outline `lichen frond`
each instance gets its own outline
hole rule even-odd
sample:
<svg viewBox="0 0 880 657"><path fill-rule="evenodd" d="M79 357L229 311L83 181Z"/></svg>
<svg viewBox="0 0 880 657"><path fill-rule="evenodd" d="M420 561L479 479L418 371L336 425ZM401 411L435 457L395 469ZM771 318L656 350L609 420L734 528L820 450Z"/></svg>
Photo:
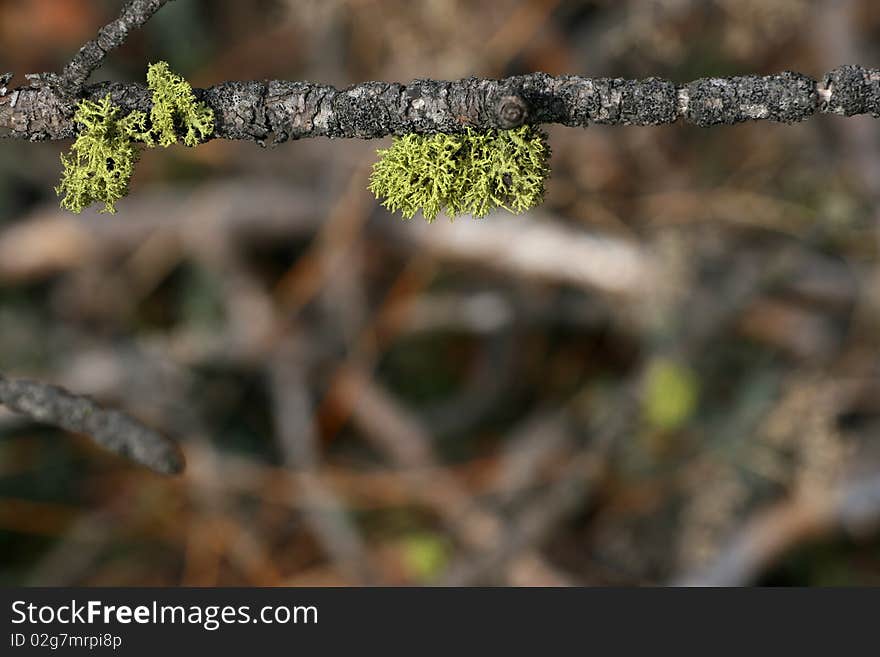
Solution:
<svg viewBox="0 0 880 657"><path fill-rule="evenodd" d="M126 195L134 166L139 154L134 140L148 140L145 113L136 111L120 118L121 108L113 106L109 94L97 102L86 100L81 101L74 116L75 121L83 126L71 148L71 153L60 155L64 167L60 184L55 190L58 195L65 194L60 206L78 214L94 202L104 202L103 212L115 213L115 202Z"/></svg>
<svg viewBox="0 0 880 657"><path fill-rule="evenodd" d="M407 135L394 139L391 148L378 151L380 158L373 167L369 188L378 198L384 198L382 205L392 211L400 210L404 218L410 219L420 210L430 223L443 208L451 218L464 213L482 217L499 207L514 213L523 212L541 203L544 195L544 182L549 173L548 160L550 152L545 133L532 126L523 126L513 130L494 130L478 133L469 129L462 134Z"/></svg>
<svg viewBox="0 0 880 657"><path fill-rule="evenodd" d="M60 206L78 214L94 202L105 202L103 212L115 213L115 202L126 195L134 165L139 156L138 141L150 147L159 144L166 147L176 142L178 131L184 132L183 142L189 146L195 146L212 134L214 127L214 112L206 105L197 101L190 85L171 71L166 61L149 65L147 76L148 85L152 92L153 105L148 126L147 116L144 112L134 111L120 118L121 108L113 105L109 94L97 102L86 100L80 101L73 120L82 126L69 154L61 154L64 169L56 193L64 196Z"/></svg>
<svg viewBox="0 0 880 657"><path fill-rule="evenodd" d="M184 132L183 141L187 146L194 146L208 138L214 131L214 112L205 104L197 101L191 86L187 81L172 71L166 61L149 64L147 75L148 86L152 92L153 107L150 114L153 135L161 146L167 147L177 142L178 131Z"/></svg>
<svg viewBox="0 0 880 657"><path fill-rule="evenodd" d="M386 197L383 205L392 211L400 210L405 218L412 218L420 208L426 219L431 222L443 207L452 193L457 174L458 154L465 140L463 135L436 134L428 138L418 135L410 134L395 140L391 148L378 151L380 159L374 166L369 188L379 197Z"/></svg>

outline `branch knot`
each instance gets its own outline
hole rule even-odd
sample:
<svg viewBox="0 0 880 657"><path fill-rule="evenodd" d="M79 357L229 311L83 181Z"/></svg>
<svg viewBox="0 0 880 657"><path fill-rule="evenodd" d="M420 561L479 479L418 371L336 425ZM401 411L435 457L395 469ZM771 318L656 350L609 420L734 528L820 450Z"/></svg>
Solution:
<svg viewBox="0 0 880 657"><path fill-rule="evenodd" d="M496 113L496 117L499 127L506 130L519 127L524 124L528 115L528 108L524 100L518 96L509 95L501 98L497 106Z"/></svg>

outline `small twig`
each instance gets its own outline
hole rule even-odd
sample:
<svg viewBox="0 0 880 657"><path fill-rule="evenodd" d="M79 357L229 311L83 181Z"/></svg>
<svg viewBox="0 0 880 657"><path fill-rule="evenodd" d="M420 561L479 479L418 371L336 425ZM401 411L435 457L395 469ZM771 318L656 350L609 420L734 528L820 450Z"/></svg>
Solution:
<svg viewBox="0 0 880 657"><path fill-rule="evenodd" d="M326 484L319 473L319 453L318 438L313 420L314 414L304 375L305 365L297 347L292 342L281 345L271 362L267 363L277 438L285 463L300 475L301 493L307 501L308 509L304 511L304 517L315 537L340 569L358 582L369 584L371 580L367 552L359 530L348 516L346 506L331 487Z"/></svg>
<svg viewBox="0 0 880 657"><path fill-rule="evenodd" d="M18 283L77 268L96 261L99 255L127 255L159 231L169 235L188 253L204 251L204 243L210 235L211 242L225 241L239 245L270 244L311 235L319 224L319 201L316 195L302 187L283 184L279 181L244 178L220 180L195 189L176 186L162 186L152 191L139 192L126 199L126 222L93 221L99 216L96 209L88 209L78 216L60 209L55 202L38 207L23 220L4 225L0 231L0 281Z"/></svg>
<svg viewBox="0 0 880 657"><path fill-rule="evenodd" d="M428 226L413 222L394 227L436 257L466 262L527 278L535 278L574 285L624 297L637 297L646 293L657 279L660 263L649 251L630 241L573 230L552 220L552 217L533 212L527 217L517 217L505 222L471 222L439 223Z"/></svg>
<svg viewBox="0 0 880 657"><path fill-rule="evenodd" d="M341 385L346 395L352 398L352 419L376 447L388 455L409 482L415 496L439 516L465 549L458 561L468 564L483 563L499 552L506 552L505 533L506 518L490 506L474 499L475 493L462 486L456 478L440 466L433 449L431 437L422 424L364 372L351 367L344 373ZM517 544L517 549L505 563L516 561L528 565L557 584L568 583L563 574L555 571L532 544ZM497 485L525 487L539 478L538 468L523 472ZM514 577L515 568L508 568L506 574L509 580ZM512 497L517 491L502 490L503 496Z"/></svg>
<svg viewBox="0 0 880 657"><path fill-rule="evenodd" d="M34 586L72 586L81 581L81 577L88 572L111 541L117 526L116 520L107 508L100 508L78 518L74 524L68 528L51 549L41 557L32 570L27 579L28 584Z"/></svg>
<svg viewBox="0 0 880 657"><path fill-rule="evenodd" d="M706 568L690 573L686 573L673 581L674 586L743 586L751 584L763 573L794 547L807 541L820 539L841 532L858 536L872 535L880 528L880 471L872 476L843 484L836 490L820 495L800 495L757 514L733 537L728 546Z"/></svg>
<svg viewBox="0 0 880 657"><path fill-rule="evenodd" d="M66 66L57 79L59 87L71 96L78 94L93 71L100 67L108 53L122 45L131 31L144 25L168 0L129 0L123 8L119 16L110 23L100 29L96 38L86 43Z"/></svg>
<svg viewBox="0 0 880 657"><path fill-rule="evenodd" d="M506 526L506 531L497 539L495 549L452 563L441 584L449 586L466 586L491 581L498 574L523 557L540 554L539 549L553 531L578 508L583 508L591 499L594 485L605 470L604 452L595 453L590 449L585 449L574 456L547 491L534 497Z"/></svg>
<svg viewBox="0 0 880 657"><path fill-rule="evenodd" d="M455 586L472 585L493 580L499 572L511 572L524 557L531 554L540 554L540 548L554 530L568 517L591 502L599 483L608 471L613 450L621 436L626 435L631 425L635 400L632 390L633 384L629 383L621 387L612 398L602 404L602 410L592 411L577 407L574 403L556 414L557 429L563 430L566 413L575 422L588 427L592 440L575 450L549 486L526 503L520 503L521 507L508 522L495 550L481 554L475 559L460 559L451 565L444 577L442 584ZM589 420L581 416L590 411Z"/></svg>
<svg viewBox="0 0 880 657"><path fill-rule="evenodd" d="M389 457L392 462L404 472L410 483L414 495L441 516L447 525L469 549L483 550L491 548L502 531L503 520L475 503L471 496L449 472L440 467L433 450L432 439L416 417L409 413L365 372L358 367L347 367L341 372L339 383L340 394L345 398L352 410L352 420L370 442Z"/></svg>
<svg viewBox="0 0 880 657"><path fill-rule="evenodd" d="M38 382L8 379L0 374L0 403L39 422L50 424L75 433L86 435L105 448L161 473L174 474L182 472L185 466L184 455L177 444L119 410L105 409L89 398L74 394L62 388Z"/></svg>

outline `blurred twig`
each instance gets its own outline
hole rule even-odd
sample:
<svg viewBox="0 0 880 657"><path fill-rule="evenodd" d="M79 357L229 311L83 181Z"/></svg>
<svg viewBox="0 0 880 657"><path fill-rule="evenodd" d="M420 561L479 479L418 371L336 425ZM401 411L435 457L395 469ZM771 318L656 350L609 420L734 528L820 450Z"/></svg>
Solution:
<svg viewBox="0 0 880 657"><path fill-rule="evenodd" d="M318 224L318 200L314 193L299 187L292 187L279 181L242 178L233 180L219 180L195 190L182 187L167 187L135 194L124 200L127 220L120 222L101 221L96 211L87 209L79 217L64 212L55 205L40 207L22 220L0 230L0 280L18 282L37 279L79 267L100 257L129 252L159 231L173 236L187 253L202 252L211 245L226 241L237 245L270 243L311 233Z"/></svg>
<svg viewBox="0 0 880 657"><path fill-rule="evenodd" d="M77 395L59 387L32 381L12 380L0 375L0 403L37 421L57 426L66 430L86 435L105 448L164 474L175 474L184 470L184 457L178 445L121 411L105 409L89 398Z"/></svg>
<svg viewBox="0 0 880 657"><path fill-rule="evenodd" d="M426 225L411 223L401 230L436 257L472 263L525 277L571 284L624 296L637 296L646 292L658 275L658 264L653 256L636 244L616 238L593 235L566 227L534 211L527 217L511 218L503 222L463 222Z"/></svg>
<svg viewBox="0 0 880 657"><path fill-rule="evenodd" d="M551 483L528 502L523 504L505 528L504 534L500 536L495 549L473 558L463 558L454 563L444 577L444 585L472 585L488 581L499 572L508 571L511 575L529 565L527 555L536 554L538 548L561 521L589 502L593 490L608 468L610 455L615 443L624 433L632 420L633 397L630 386L625 386L613 398L613 403L588 421L593 430L592 440L571 456ZM573 415L579 415L581 411L569 410ZM511 456L510 463L514 464L518 459ZM562 428L558 426L550 430L558 431Z"/></svg>
<svg viewBox="0 0 880 657"><path fill-rule="evenodd" d="M269 366L270 381L277 437L286 463L300 475L299 482L303 494L308 501L305 517L316 537L341 570L361 582L369 582L370 578L365 547L357 529L348 516L346 507L331 488L325 484L317 472L319 456L318 439L313 422L314 412L304 377L301 345L283 344Z"/></svg>
<svg viewBox="0 0 880 657"><path fill-rule="evenodd" d="M833 490L796 496L756 515L731 539L727 548L705 568L692 573L686 573L673 581L673 585L696 586L742 586L751 584L780 558L794 547L842 532L857 536L865 536L880 529L880 472L871 476L848 482Z"/></svg>
<svg viewBox="0 0 880 657"><path fill-rule="evenodd" d="M352 420L379 449L388 454L411 483L413 494L439 515L467 550L460 560L467 564L495 561L502 552L512 561L528 563L532 576L551 578L553 584L569 583L566 578L550 566L529 541L517 543L513 552L507 540L506 520L487 505L474 501L473 497L446 469L439 467L433 451L431 438L418 420L401 407L392 397L362 372L350 368L344 375L341 388L352 407ZM513 471L500 477L500 488L508 499L518 491L539 479L540 472L537 467L525 470L519 466L518 459L511 459L508 464ZM522 582L522 569L515 567L508 572L509 578L518 575ZM567 467L561 478L567 481ZM562 432L562 426L556 426L557 431ZM584 464L578 459L577 468Z"/></svg>

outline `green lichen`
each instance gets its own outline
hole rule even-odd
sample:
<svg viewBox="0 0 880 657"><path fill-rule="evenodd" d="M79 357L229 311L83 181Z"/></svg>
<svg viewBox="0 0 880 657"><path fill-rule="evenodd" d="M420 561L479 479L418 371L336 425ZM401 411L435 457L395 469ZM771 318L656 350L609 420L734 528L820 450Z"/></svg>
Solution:
<svg viewBox="0 0 880 657"><path fill-rule="evenodd" d="M147 83L152 93L153 107L150 114L151 129L160 146L166 147L176 143L178 130L185 131L183 138L184 144L191 147L203 141L214 132L214 113L208 106L197 101L190 84L180 76L171 71L167 62L161 61L149 66L147 74Z"/></svg>
<svg viewBox="0 0 880 657"><path fill-rule="evenodd" d="M149 65L147 76L148 85L153 93L153 107L148 119L144 112L134 111L121 117L122 109L113 105L109 94L97 102L86 100L80 101L73 120L82 126L69 153L60 155L64 169L56 193L64 196L60 206L77 214L94 202L104 202L103 212L115 213L115 203L126 195L135 163L138 159L140 143L152 148L158 144L166 148L176 142L178 131L185 132L183 142L192 147L207 138L214 130L214 113L206 104L197 102L189 84L170 70L166 61Z"/></svg>
<svg viewBox="0 0 880 657"><path fill-rule="evenodd" d="M545 134L534 126L524 126L511 130L495 130L479 133L470 129L461 134L407 135L394 139L391 148L378 151L380 158L373 167L369 187L377 199L384 198L382 205L393 212L400 210L404 218L411 219L420 209L428 222L433 221L442 208L451 218L464 213L482 218L495 208L502 208L514 213L526 211L541 203L544 195L544 182L549 173L548 160L550 153Z"/></svg>
<svg viewBox="0 0 880 657"><path fill-rule="evenodd" d="M662 431L675 431L685 426L695 413L698 407L700 383L695 373L689 368L673 360L659 357L651 363L647 371L643 403L643 414L650 428Z"/></svg>
<svg viewBox="0 0 880 657"><path fill-rule="evenodd" d="M80 103L74 116L75 122L83 125L69 153L60 155L64 168L59 186L55 190L58 195L65 194L60 206L77 214L94 202L104 202L103 212L115 213L115 202L127 194L129 181L139 154L135 141L147 138L145 113L136 111L120 118L121 108L113 105L109 94L96 103L85 99Z"/></svg>

